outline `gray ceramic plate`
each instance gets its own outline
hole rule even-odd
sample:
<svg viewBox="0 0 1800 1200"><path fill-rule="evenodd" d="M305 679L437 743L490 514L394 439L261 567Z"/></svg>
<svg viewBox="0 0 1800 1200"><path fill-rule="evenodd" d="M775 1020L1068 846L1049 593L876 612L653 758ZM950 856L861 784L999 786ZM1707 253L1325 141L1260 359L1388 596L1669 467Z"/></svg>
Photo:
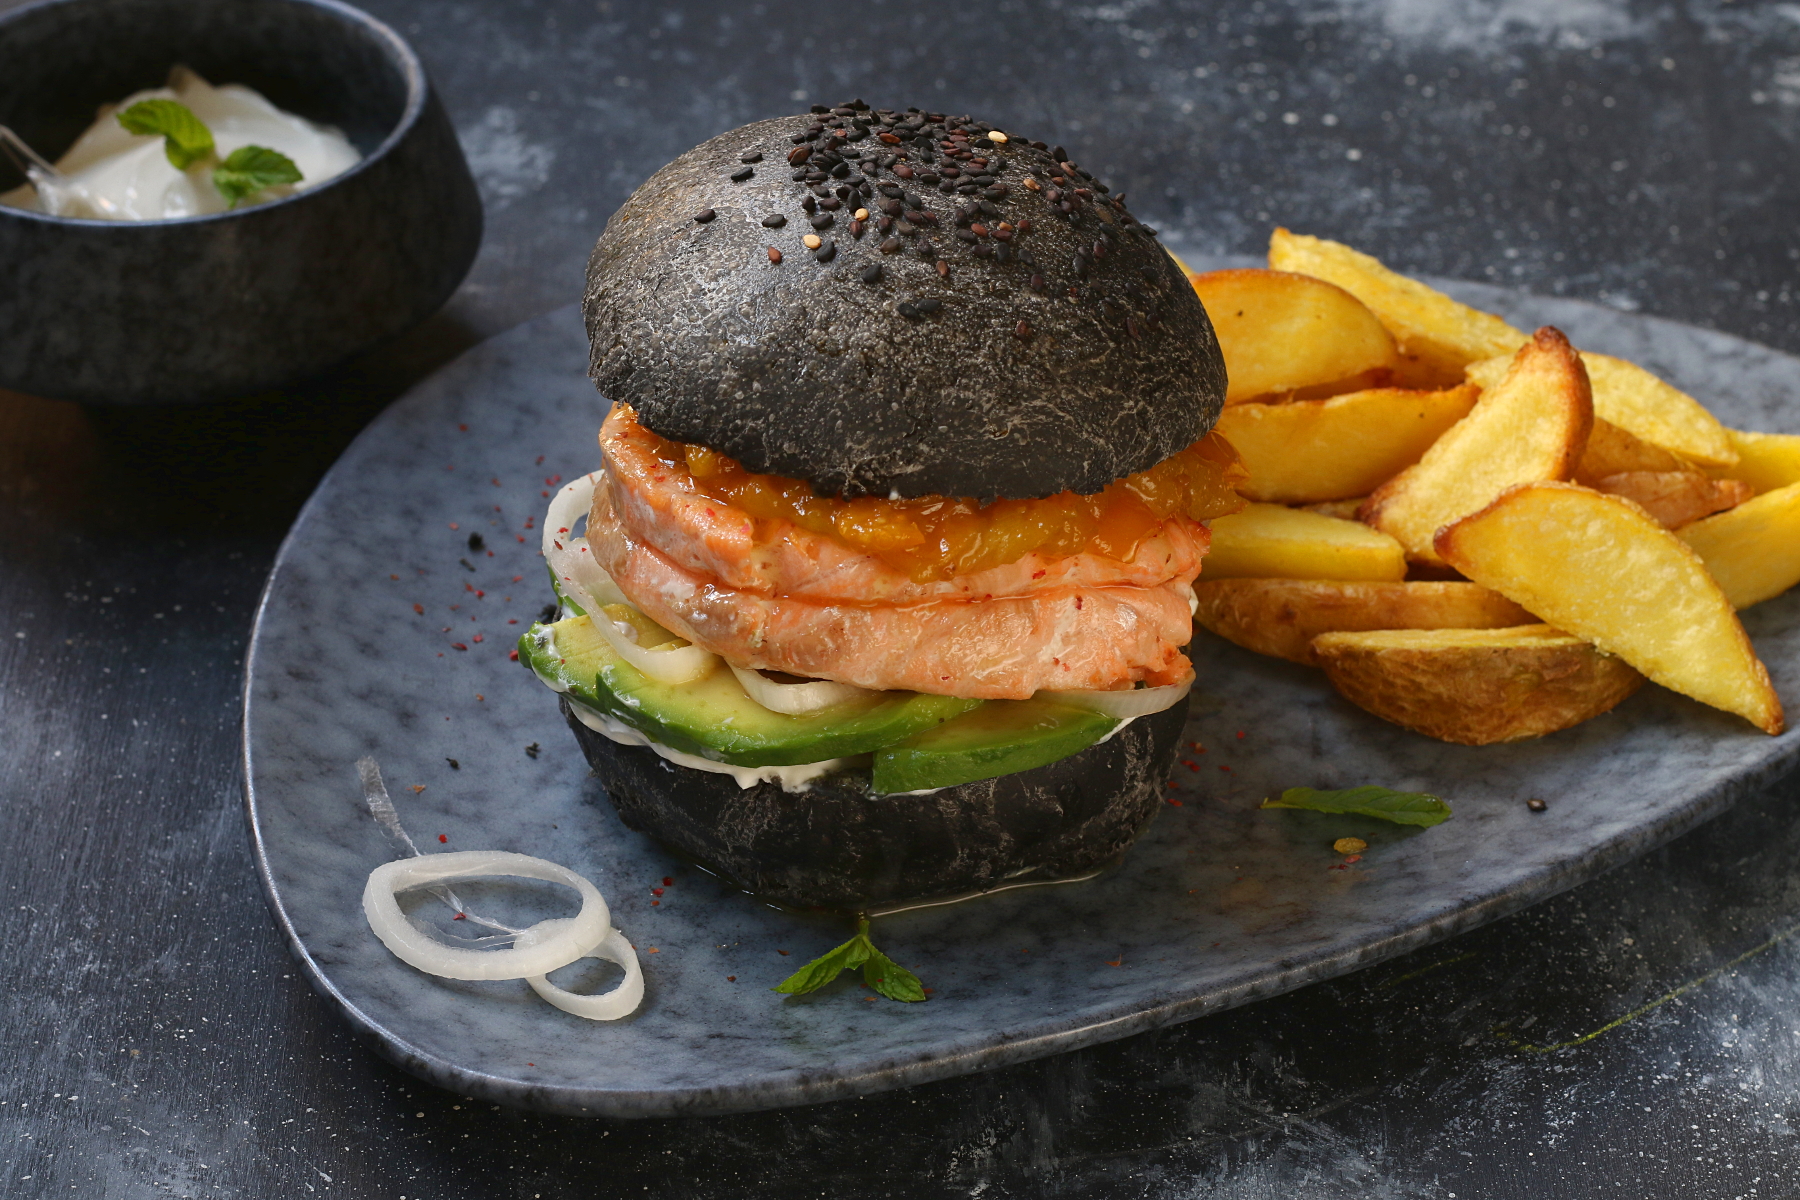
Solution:
<svg viewBox="0 0 1800 1200"><path fill-rule="evenodd" d="M541 515L548 480L592 469L602 405L585 376L587 347L577 313L568 308L488 341L418 387L366 430L321 484L281 551L260 612L247 669L245 741L249 812L262 879L275 915L312 982L387 1056L423 1078L468 1095L547 1110L625 1116L726 1112L813 1102L925 1081L1122 1037L1326 979L1490 920L1585 880L1703 821L1794 764L1800 732L1776 738L1654 686L1581 727L1521 746L1468 749L1413 736L1346 705L1311 671L1199 637L1197 699L1177 795L1119 869L1090 882L1022 890L878 920L877 942L936 990L923 1005L876 1000L849 976L814 996L784 999L768 988L848 934L840 922L775 911L718 884L622 826L591 779L549 693L507 654L548 593L531 518ZM390 848L364 808L353 763L366 754L379 760L410 832L431 849L502 848L554 859L595 880L646 963L648 999L631 1020L597 1025L551 1009L519 983L458 984L425 976L393 958L363 923L359 891ZM1800 432L1800 361L1724 335L1589 305L1462 285L1455 289L1527 326L1553 321L1585 346L1625 356L1660 371L1741 427ZM1307 813L1258 811L1258 800L1286 786L1376 783L1445 795L1456 817L1423 833ZM1800 703L1800 594L1754 608L1745 621L1781 692ZM1344 869L1329 843L1351 833L1371 843L1361 862ZM509 903L497 885L483 903Z"/></svg>

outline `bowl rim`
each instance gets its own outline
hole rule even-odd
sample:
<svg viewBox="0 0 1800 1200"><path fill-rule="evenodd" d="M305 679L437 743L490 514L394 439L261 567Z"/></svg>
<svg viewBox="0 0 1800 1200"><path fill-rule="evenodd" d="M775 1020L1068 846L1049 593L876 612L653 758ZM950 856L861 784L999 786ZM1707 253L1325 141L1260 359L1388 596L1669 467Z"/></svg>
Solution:
<svg viewBox="0 0 1800 1200"><path fill-rule="evenodd" d="M253 0L258 3L312 8L326 11L346 24L362 26L388 47L404 78L407 99L397 123L376 147L354 165L316 187L258 205L184 217L131 220L61 216L8 205L0 205L0 219L19 219L66 227L116 229L194 225L245 218L288 206L325 192L360 175L390 153L418 124L428 100L429 87L423 64L411 46L389 24L342 0ZM0 15L0 40L13 22L49 9L104 2L100 0L36 0Z"/></svg>

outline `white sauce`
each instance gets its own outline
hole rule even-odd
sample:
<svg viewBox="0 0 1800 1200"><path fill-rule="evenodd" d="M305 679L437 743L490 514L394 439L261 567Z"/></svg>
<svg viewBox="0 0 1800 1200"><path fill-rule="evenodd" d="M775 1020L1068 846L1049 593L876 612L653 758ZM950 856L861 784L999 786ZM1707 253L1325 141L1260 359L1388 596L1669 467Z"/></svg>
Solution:
<svg viewBox="0 0 1800 1200"><path fill-rule="evenodd" d="M843 758L786 766L745 767L726 764L682 752L652 741L639 731L609 716L594 711L571 699L570 708L583 725L619 744L647 747L663 758L680 766L715 773L731 775L743 790L772 780L789 792L805 792L811 781L844 767L849 761Z"/></svg>
<svg viewBox="0 0 1800 1200"><path fill-rule="evenodd" d="M0 195L0 204L68 217L125 220L173 219L226 211L229 205L211 181L212 161L201 161L180 172L167 160L161 135L132 135L119 124L115 114L144 99L172 99L184 104L213 132L218 160L246 145L264 146L288 156L303 174L300 183L271 187L240 202L240 208L284 197L321 184L354 166L361 157L341 132L281 111L252 89L238 85L213 86L186 68L175 68L168 87L137 92L101 112L97 120L55 164L62 176L52 178L33 171L33 182Z"/></svg>

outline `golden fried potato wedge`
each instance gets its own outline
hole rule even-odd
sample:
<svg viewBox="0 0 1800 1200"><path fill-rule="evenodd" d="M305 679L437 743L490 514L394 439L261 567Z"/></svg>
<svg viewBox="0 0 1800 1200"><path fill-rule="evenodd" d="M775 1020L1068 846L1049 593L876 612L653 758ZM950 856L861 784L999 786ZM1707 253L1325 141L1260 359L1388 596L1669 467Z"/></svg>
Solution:
<svg viewBox="0 0 1800 1200"><path fill-rule="evenodd" d="M1710 467L1731 467L1739 456L1725 428L1699 402L1640 367L1625 360L1584 350L1580 355L1590 378L1595 416L1694 464ZM1491 359L1469 365L1467 379L1485 388L1499 381L1506 368L1506 359ZM1629 467L1625 469L1661 469L1654 467Z"/></svg>
<svg viewBox="0 0 1800 1200"><path fill-rule="evenodd" d="M1800 481L1800 435L1750 432L1727 429L1727 435L1740 460L1730 467L1708 469L1715 477L1734 479L1748 483L1759 493L1774 491Z"/></svg>
<svg viewBox="0 0 1800 1200"><path fill-rule="evenodd" d="M1362 301L1395 337L1402 357L1401 380L1414 387L1445 386L1460 381L1467 364L1500 355L1510 355L1529 339L1500 318L1465 305L1424 284L1394 272L1374 258L1339 243L1277 228L1270 238L1269 263L1272 269L1310 275L1338 285Z"/></svg>
<svg viewBox="0 0 1800 1200"><path fill-rule="evenodd" d="M1700 557L1733 606L1741 610L1785 592L1800 581L1800 481L1747 500L1734 509L1688 524L1677 533Z"/></svg>
<svg viewBox="0 0 1800 1200"><path fill-rule="evenodd" d="M1451 428L1416 463L1377 489L1360 512L1361 519L1400 541L1411 558L1430 563L1442 563L1432 541L1438 529L1481 508L1514 483L1567 479L1583 452L1593 420L1588 384L1577 355L1559 330L1546 326L1518 351L1506 376L1483 393L1470 415Z"/></svg>
<svg viewBox="0 0 1800 1200"><path fill-rule="evenodd" d="M1704 517L1736 507L1755 495L1750 485L1738 480L1714 480L1696 470L1667 472L1635 471L1608 476L1589 483L1594 490L1627 498L1635 502L1666 528L1678 529Z"/></svg>
<svg viewBox="0 0 1800 1200"><path fill-rule="evenodd" d="M1330 681L1345 698L1385 720L1441 740L1471 745L1518 741L1565 729L1612 709L1644 683L1644 676L1617 657L1545 624L1495 629L1455 629L1328 633L1315 638L1314 650Z"/></svg>
<svg viewBox="0 0 1800 1200"><path fill-rule="evenodd" d="M1317 666L1311 645L1316 636L1330 632L1399 629L1483 629L1522 625L1535 620L1523 608L1490 590L1469 582L1363 582L1245 578L1201 580L1196 586L1198 623L1217 635L1254 652Z"/></svg>
<svg viewBox="0 0 1800 1200"><path fill-rule="evenodd" d="M1543 619L1622 658L1657 683L1715 707L1741 715L1766 732L1777 735L1784 727L1783 707L1728 598L1695 551L1630 501L1569 483L1531 483L1509 489L1487 507L1439 532L1436 541L1441 556L1471 579L1512 599Z"/></svg>
<svg viewBox="0 0 1800 1200"><path fill-rule="evenodd" d="M1672 472L1692 469L1687 463L1672 453L1596 416L1586 447L1573 475L1574 480L1590 487L1598 479L1630 472Z"/></svg>
<svg viewBox="0 0 1800 1200"><path fill-rule="evenodd" d="M1423 391L1389 388L1366 390L1322 400L1297 401L1283 404L1245 403L1225 408L1215 428L1237 449L1251 475L1239 491L1253 501L1300 504L1362 496L1420 458L1442 434L1471 411L1480 392L1473 384L1440 391Z"/></svg>
<svg viewBox="0 0 1800 1200"><path fill-rule="evenodd" d="M1324 501L1301 506L1306 511L1346 520L1356 520L1358 512L1367 501L1367 495L1330 501Z"/></svg>
<svg viewBox="0 0 1800 1200"><path fill-rule="evenodd" d="M1268 504L1251 503L1241 512L1211 521L1211 549L1203 563L1205 578L1278 578L1340 580L1400 580L1406 572L1405 554L1398 541L1358 522Z"/></svg>
<svg viewBox="0 0 1800 1200"><path fill-rule="evenodd" d="M1337 285L1305 275L1265 269L1231 269L1192 275L1189 280L1206 309L1219 340L1227 371L1227 406L1256 397L1327 385L1393 367L1399 361L1394 338L1364 304Z"/></svg>

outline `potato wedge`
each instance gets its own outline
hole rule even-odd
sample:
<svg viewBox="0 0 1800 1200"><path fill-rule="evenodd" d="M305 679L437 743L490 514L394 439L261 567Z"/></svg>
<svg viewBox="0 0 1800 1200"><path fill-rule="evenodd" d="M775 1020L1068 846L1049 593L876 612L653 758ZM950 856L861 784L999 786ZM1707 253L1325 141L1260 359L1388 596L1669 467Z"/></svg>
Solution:
<svg viewBox="0 0 1800 1200"><path fill-rule="evenodd" d="M1741 610L1782 593L1800 582L1800 481L1747 500L1736 508L1685 526L1676 534L1698 554L1733 606Z"/></svg>
<svg viewBox="0 0 1800 1200"><path fill-rule="evenodd" d="M1591 487L1597 479L1629 472L1671 472L1691 469L1687 463L1672 453L1596 416L1587 445L1573 475L1575 481Z"/></svg>
<svg viewBox="0 0 1800 1200"><path fill-rule="evenodd" d="M1517 354L1507 375L1484 393L1469 416L1452 427L1413 465L1376 490L1360 513L1362 520L1400 540L1410 557L1429 563L1442 563L1432 541L1438 529L1487 505L1505 489L1517 483L1566 479L1581 458L1593 420L1587 380L1577 356L1561 332L1545 326Z"/></svg>
<svg viewBox="0 0 1800 1200"><path fill-rule="evenodd" d="M1270 238L1269 263L1272 269L1310 275L1336 284L1360 299L1395 337L1403 360L1404 381L1413 386L1446 386L1459 381L1467 364L1516 351L1529 338L1500 318L1462 304L1426 285L1392 271L1374 258L1339 243L1277 228Z"/></svg>
<svg viewBox="0 0 1800 1200"><path fill-rule="evenodd" d="M1595 416L1692 463L1709 467L1727 467L1735 464L1739 456L1726 430L1699 402L1640 367L1625 360L1584 350L1580 355L1590 378ZM1469 365L1467 379L1486 388L1504 376L1506 359L1491 359Z"/></svg>
<svg viewBox="0 0 1800 1200"><path fill-rule="evenodd" d="M1302 506L1305 511L1347 520L1355 520L1363 504L1367 502L1368 496L1360 496L1338 500L1318 502Z"/></svg>
<svg viewBox="0 0 1800 1200"><path fill-rule="evenodd" d="M1206 578L1280 578L1340 580L1400 580L1407 569L1403 548L1392 538L1357 522L1269 504L1251 503L1240 513L1213 519L1211 550L1204 561L1203 573Z"/></svg>
<svg viewBox="0 0 1800 1200"><path fill-rule="evenodd" d="M1250 500L1299 504L1365 495L1422 456L1442 434L1471 411L1480 392L1473 384L1441 391L1422 391L1388 388L1361 391L1322 400L1297 401L1283 404L1245 403L1225 408L1215 428L1237 449L1251 476L1238 490Z"/></svg>
<svg viewBox="0 0 1800 1200"><path fill-rule="evenodd" d="M1694 549L1631 502L1568 483L1532 483L1510 488L1485 509L1448 526L1435 539L1442 557L1473 580L1516 601L1540 617L1621 657L1657 683L1710 705L1745 717L1767 733L1779 734L1785 726L1781 703L1731 604Z"/></svg>
<svg viewBox="0 0 1800 1200"><path fill-rule="evenodd" d="M1530 739L1573 726L1611 709L1639 688L1645 678L1623 660L1548 625L1494 629L1401 630L1323 634L1314 641L1315 652L1330 681L1346 699L1388 721L1441 740L1474 746Z"/></svg>
<svg viewBox="0 0 1800 1200"><path fill-rule="evenodd" d="M1394 367L1399 359L1393 336L1364 304L1335 284L1304 275L1265 269L1229 269L1193 275L1189 280L1207 311L1219 340L1227 371L1227 406L1256 397L1334 383L1374 370Z"/></svg>
<svg viewBox="0 0 1800 1200"><path fill-rule="evenodd" d="M1535 619L1517 604L1476 584L1464 582L1356 582L1247 578L1202 580L1196 584L1196 621L1213 633L1254 652L1317 666L1312 647L1313 639L1322 633L1395 629L1486 629L1528 624Z"/></svg>
<svg viewBox="0 0 1800 1200"><path fill-rule="evenodd" d="M1715 477L1734 479L1748 483L1759 493L1774 491L1800 481L1800 435L1750 432L1727 429L1727 435L1740 460L1730 467L1708 469Z"/></svg>
<svg viewBox="0 0 1800 1200"><path fill-rule="evenodd" d="M1635 502L1666 528L1678 529L1699 519L1735 507L1755 494L1750 485L1738 480L1715 480L1697 471L1684 470L1669 472L1634 471L1604 477L1589 484L1594 490L1627 498Z"/></svg>

